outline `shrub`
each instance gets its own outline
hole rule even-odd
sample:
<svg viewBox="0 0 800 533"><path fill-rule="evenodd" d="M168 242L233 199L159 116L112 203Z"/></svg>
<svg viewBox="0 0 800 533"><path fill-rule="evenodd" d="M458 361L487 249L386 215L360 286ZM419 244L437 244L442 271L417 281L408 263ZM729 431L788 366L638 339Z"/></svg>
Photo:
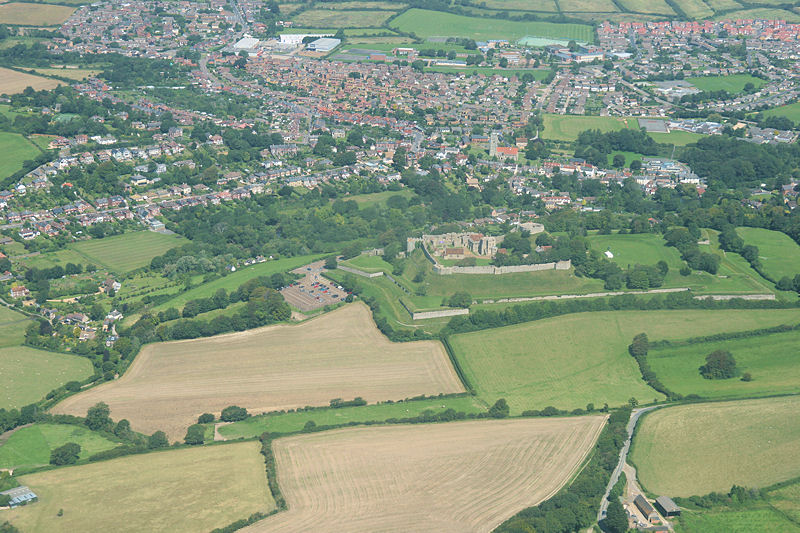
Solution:
<svg viewBox="0 0 800 533"><path fill-rule="evenodd" d="M198 423L201 424L205 424L214 422L215 418L214 414L208 413L204 413L198 417Z"/></svg>
<svg viewBox="0 0 800 533"><path fill-rule="evenodd" d="M497 418L504 418L509 416L510 409L505 399L501 398L489 409L488 413L490 417Z"/></svg>
<svg viewBox="0 0 800 533"><path fill-rule="evenodd" d="M231 422L240 421L246 419L249 415L246 409L241 407L232 405L223 409L221 415L220 419L225 422Z"/></svg>
<svg viewBox="0 0 800 533"><path fill-rule="evenodd" d="M73 443L67 443L53 450L52 451L50 457L50 464L61 466L64 465L75 464L78 460L81 449L80 445Z"/></svg>
<svg viewBox="0 0 800 533"><path fill-rule="evenodd" d="M187 433L184 439L184 443L191 445L200 445L204 443L204 436L205 430L203 426L198 424L194 424L187 429Z"/></svg>
<svg viewBox="0 0 800 533"><path fill-rule="evenodd" d="M166 434L162 431L155 431L152 435L148 437L147 444L148 449L155 449L170 446Z"/></svg>

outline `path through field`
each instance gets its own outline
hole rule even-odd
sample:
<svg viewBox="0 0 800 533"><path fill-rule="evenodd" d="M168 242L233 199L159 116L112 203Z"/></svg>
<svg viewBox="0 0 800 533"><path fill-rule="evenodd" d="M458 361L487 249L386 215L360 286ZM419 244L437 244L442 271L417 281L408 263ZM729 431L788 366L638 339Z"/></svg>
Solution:
<svg viewBox="0 0 800 533"><path fill-rule="evenodd" d="M307 406L327 405L334 398L349 400L359 395L369 402L403 399L423 394L455 393L464 391L441 344L433 341L392 343L378 331L366 305L353 304L300 324L274 326L203 339L152 344L145 347L122 378L68 398L54 408L54 412L84 415L89 407L101 401L109 405L113 419L128 419L135 430L149 433L163 429L173 441L182 439L188 427L204 412L219 414L228 405L238 405L256 413Z"/></svg>
<svg viewBox="0 0 800 533"><path fill-rule="evenodd" d="M603 416L556 419L526 419L453 422L448 424L387 426L346 429L278 439L273 444L279 482L289 509L242 530L248 533L272 533L305 531L347 533L428 531L460 533L491 530L523 508L537 504L555 493L572 477L593 445L605 421Z"/></svg>

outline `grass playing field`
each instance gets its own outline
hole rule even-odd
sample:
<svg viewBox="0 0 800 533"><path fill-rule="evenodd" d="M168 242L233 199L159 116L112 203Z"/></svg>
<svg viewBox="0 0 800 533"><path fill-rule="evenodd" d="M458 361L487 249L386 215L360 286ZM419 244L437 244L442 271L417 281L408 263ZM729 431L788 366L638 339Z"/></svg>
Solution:
<svg viewBox="0 0 800 533"><path fill-rule="evenodd" d="M591 26L580 24L566 24L543 22L525 22L462 16L449 13L414 8L407 11L390 22L390 26L406 32L414 32L418 37L425 38L435 36L469 37L477 40L496 39L506 39L513 40L528 36L589 42L593 42L594 38Z"/></svg>
<svg viewBox="0 0 800 533"><path fill-rule="evenodd" d="M659 494L678 496L700 495L713 491L727 492L733 484L749 487L764 487L800 475L800 456L796 453L800 445L800 419L796 415L800 402L800 397L776 398L678 406L655 411L646 415L637 430L632 451L632 459L638 470L638 478L646 490Z"/></svg>
<svg viewBox="0 0 800 533"><path fill-rule="evenodd" d="M419 395L462 392L462 387L441 344L437 342L391 343L377 330L365 304L352 304L298 325L280 325L198 340L151 344L145 347L122 378L68 398L53 409L59 413L84 414L89 407L102 400L108 404L115 419L128 418L134 429L150 433L160 428L174 439L183 437L188 426L203 412L217 413L229 405L239 405L257 413L312 405L325 406L334 398L351 399L359 395L370 402L402 399Z"/></svg>
<svg viewBox="0 0 800 533"><path fill-rule="evenodd" d="M784 393L800 393L800 360L797 348L800 344L800 332L793 331L749 338L704 343L675 347L652 349L648 356L649 363L660 380L670 389L683 395L694 394L710 398L731 398L752 397ZM702 377L698 369L704 364L706 355L719 349L731 351L741 372L750 372L754 381L744 382L737 378L721 380L709 380Z"/></svg>
<svg viewBox="0 0 800 533"><path fill-rule="evenodd" d="M81 448L80 459L85 459L94 454L117 446L117 443L107 439L83 426L60 424L36 424L16 431L0 446L0 468L6 468L13 469L24 466L37 466L49 464L50 454L53 449L70 442L79 444Z"/></svg>
<svg viewBox="0 0 800 533"><path fill-rule="evenodd" d="M114 272L126 272L149 264L153 257L160 255L173 248L189 242L188 240L176 235L169 235L147 231L140 231L104 238L78 242L69 247L82 256L88 261L106 268Z"/></svg>
<svg viewBox="0 0 800 533"><path fill-rule="evenodd" d="M113 531L125 532L158 531L185 532L207 531L226 526L255 512L270 512L275 506L267 486L263 457L258 453L259 444L254 442L192 448L130 456L102 462L47 471L21 477L20 482L30 487L40 497L37 503L4 512L3 521L8 520L22 531L39 532Z"/></svg>
<svg viewBox="0 0 800 533"><path fill-rule="evenodd" d="M76 8L57 5L12 2L4 4L0 4L0 23L5 24L36 26L50 26L60 24L66 20Z"/></svg>
<svg viewBox="0 0 800 533"><path fill-rule="evenodd" d="M733 94L739 93L743 91L746 84L751 83L757 88L764 84L764 80L755 77L748 74L733 74L735 75L717 76L690 77L685 80L703 91L712 91L725 90Z"/></svg>
<svg viewBox="0 0 800 533"><path fill-rule="evenodd" d="M351 533L382 531L431 531L444 532L489 531L517 512L552 495L572 477L592 446L603 425L603 417L578 417L563 419L528 419L454 422L446 424L357 428L290 437L273 441L278 478L289 509L248 527L248 532L347 531Z"/></svg>
<svg viewBox="0 0 800 533"><path fill-rule="evenodd" d="M759 228L741 227L736 230L746 244L755 245L759 250L759 258L766 273L776 280L786 276L791 278L800 273L800 247L792 238L781 232Z"/></svg>
<svg viewBox="0 0 800 533"><path fill-rule="evenodd" d="M0 374L3 378L0 382L0 408L20 407L42 399L47 392L62 385L68 381L85 379L92 374L92 364L87 358L71 355L44 351L22 346L0 348Z"/></svg>
<svg viewBox="0 0 800 533"><path fill-rule="evenodd" d="M590 402L599 407L606 403L612 406L621 405L633 396L643 403L662 396L644 383L634 359L627 353L627 347L634 335L645 331L652 339L676 339L729 331L739 331L795 322L800 318L800 310L739 310L705 311L681 310L677 311L634 311L581 313L489 330L456 335L449 340L469 382L476 390L480 398L490 402L502 397L506 398L514 414L529 409L541 409L549 405L564 409L584 408Z"/></svg>
<svg viewBox="0 0 800 533"><path fill-rule="evenodd" d="M544 114L544 129L541 133L541 136L546 139L568 141L574 141L581 132L591 129L597 129L603 132L607 132L629 128L638 128L638 124L635 119L627 119L611 117L562 115Z"/></svg>
<svg viewBox="0 0 800 533"><path fill-rule="evenodd" d="M27 160L31 160L41 153L31 142L21 135L7 132L0 132L0 152L3 156L0 160L0 178L8 177L22 168L22 163ZM17 92L15 91L5 91L1 88L4 82L0 81L0 93L7 92ZM0 68L0 79L3 79L3 72Z"/></svg>
<svg viewBox="0 0 800 533"><path fill-rule="evenodd" d="M442 398L394 403L386 403L371 405L289 413L252 417L240 422L219 426L218 433L226 439L248 438L260 435L265 431L280 433L300 432L308 421L313 421L317 426L347 424L351 422L384 421L391 418L405 418L417 416L427 410L437 413L450 409L468 414L484 412L486 409L484 404L472 396L452 398Z"/></svg>

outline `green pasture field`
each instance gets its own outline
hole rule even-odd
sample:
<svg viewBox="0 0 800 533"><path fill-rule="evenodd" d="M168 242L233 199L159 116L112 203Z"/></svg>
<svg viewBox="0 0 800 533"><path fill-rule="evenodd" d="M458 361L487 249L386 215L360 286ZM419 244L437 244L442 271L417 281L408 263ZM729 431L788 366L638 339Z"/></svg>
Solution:
<svg viewBox="0 0 800 533"><path fill-rule="evenodd" d="M730 12L715 16L714 18L720 20L754 19L773 20L785 20L791 23L800 21L800 14L790 10L767 8L756 8L754 9L745 9L738 11Z"/></svg>
<svg viewBox="0 0 800 533"><path fill-rule="evenodd" d="M317 426L346 424L351 422L384 421L391 418L404 418L417 416L427 410L437 413L450 409L468 414L485 412L486 406L474 397L441 398L340 408L268 415L252 417L240 422L219 426L218 433L226 439L249 438L259 435L265 431L272 433L289 433L301 431L308 421L313 421Z"/></svg>
<svg viewBox="0 0 800 533"><path fill-rule="evenodd" d="M639 480L644 488L652 493L679 496L701 495L714 491L727 492L733 484L748 487L764 487L800 476L800 418L796 415L800 404L800 396L675 406L648 413L641 421L634 439L632 459L637 468Z"/></svg>
<svg viewBox="0 0 800 533"><path fill-rule="evenodd" d="M774 108L764 111L763 113L766 117L773 116L780 116L785 117L795 122L800 122L800 102L796 102L794 103Z"/></svg>
<svg viewBox="0 0 800 533"><path fill-rule="evenodd" d="M710 7L716 11L734 10L739 9L743 6L734 0L707 0Z"/></svg>
<svg viewBox="0 0 800 533"><path fill-rule="evenodd" d="M35 425L18 429L0 447L0 468L15 469L19 467L30 467L48 465L50 460L50 454L52 450L67 443L75 443L81 446L80 459L85 459L94 454L113 448L119 444L94 432L83 426L62 424L35 424Z"/></svg>
<svg viewBox="0 0 800 533"><path fill-rule="evenodd" d="M69 247L56 251L41 253L27 257L18 257L20 258L11 257L13 263L24 268L51 268L54 266L59 265L63 267L68 263L80 264L84 265L90 262L87 258ZM23 249L20 253L24 254L26 253Z"/></svg>
<svg viewBox="0 0 800 533"><path fill-rule="evenodd" d="M653 349L649 352L648 361L661 382L668 388L683 395L696 394L706 398L744 398L786 393L800 393L800 361L797 348L800 344L800 330L746 338ZM750 372L754 381L744 382L737 377L723 380L709 380L702 377L698 369L705 363L705 356L716 350L727 350L732 354L741 373Z"/></svg>
<svg viewBox="0 0 800 533"><path fill-rule="evenodd" d="M181 310L187 301L211 296L219 289L230 291L236 290L239 286L251 279L261 276L269 276L276 273L288 271L319 259L324 256L317 254L278 259L252 265L179 294L175 297L153 308L153 312L158 312L173 307Z"/></svg>
<svg viewBox="0 0 800 533"><path fill-rule="evenodd" d="M648 135L656 141L656 142L664 144L670 144L678 146L685 146L689 144L695 143L702 138L706 136L704 135L695 133L676 130L668 133L649 132Z"/></svg>
<svg viewBox="0 0 800 533"><path fill-rule="evenodd" d="M782 512L786 516L797 524L800 523L800 479L795 481L773 489L769 489L768 493L769 497L769 501L771 505Z"/></svg>
<svg viewBox="0 0 800 533"><path fill-rule="evenodd" d="M689 18L698 19L704 19L713 15L714 11L702 0L676 0L676 4Z"/></svg>
<svg viewBox="0 0 800 533"><path fill-rule="evenodd" d="M789 236L781 232L759 228L745 227L738 227L737 232L746 244L755 245L759 250L759 258L766 273L775 279L776 281L785 276L792 278L800 272L800 246Z"/></svg>
<svg viewBox="0 0 800 533"><path fill-rule="evenodd" d="M762 293L768 293L775 292L772 284L763 279L749 264L745 259L738 254L725 252L719 248L718 231L710 229L702 229L703 238L708 238L710 245L698 245L701 251L717 254L722 259L717 274L717 279L729 281L739 281L734 285L742 290L729 292L752 292L756 290Z"/></svg>
<svg viewBox="0 0 800 533"><path fill-rule="evenodd" d="M4 512L4 518L23 531L69 532L82 531L110 531L114 530L187 532L206 531L226 526L255 512L266 513L276 508L267 484L263 457L259 453L260 444L256 442L240 443L199 447L128 456L112 460L46 471L20 477L20 482L30 487L39 497L39 502Z"/></svg>
<svg viewBox="0 0 800 533"><path fill-rule="evenodd" d="M49 149L48 146L51 140L56 137L48 135L32 135L27 139L39 148L44 151Z"/></svg>
<svg viewBox="0 0 800 533"><path fill-rule="evenodd" d="M310 27L335 28L349 28L380 27L393 13L390 11L381 10L377 11L359 10L361 11L349 10L311 9L302 12L293 17L294 22L299 25Z"/></svg>
<svg viewBox="0 0 800 533"><path fill-rule="evenodd" d="M26 329L31 319L26 315L12 310L4 306L0 306L0 348L13 346L17 346L23 343Z"/></svg>
<svg viewBox="0 0 800 533"><path fill-rule="evenodd" d="M544 114L544 129L541 133L542 138L553 140L572 141L578 138L578 134L586 130L595 129L605 132L620 130L628 128L632 129L639 128L635 118L627 118L627 119L612 117L565 115Z"/></svg>
<svg viewBox="0 0 800 533"><path fill-rule="evenodd" d="M190 242L186 239L176 235L169 235L148 231L140 231L98 239L94 239L73 244L69 247L92 263L102 266L114 272L125 272L149 265L152 258L162 254L171 249Z"/></svg>
<svg viewBox="0 0 800 533"><path fill-rule="evenodd" d="M22 135L8 132L0 132L0 152L3 156L0 160L0 178L5 178L22 169L22 163L27 160L31 160L41 153L39 149L24 137Z"/></svg>
<svg viewBox="0 0 800 533"><path fill-rule="evenodd" d="M317 9L344 10L382 10L397 11L405 8L407 4L384 1L338 1L334 3L322 3L317 5Z"/></svg>
<svg viewBox="0 0 800 533"><path fill-rule="evenodd" d="M480 2L481 6L487 9L507 11L512 10L540 12L557 12L558 8L553 0L541 0L534 2L527 0L487 0Z"/></svg>
<svg viewBox="0 0 800 533"><path fill-rule="evenodd" d="M69 381L85 379L92 374L92 364L87 358L71 355L44 351L24 346L0 348L0 374L3 378L0 382L0 408L21 407L41 399L51 390L60 386Z"/></svg>
<svg viewBox="0 0 800 533"><path fill-rule="evenodd" d="M725 90L733 94L741 93L747 83L751 83L757 88L763 85L765 81L748 74L732 74L734 75L718 76L688 77L684 80L703 91L712 91Z"/></svg>
<svg viewBox="0 0 800 533"><path fill-rule="evenodd" d="M576 12L581 13L590 12L595 13L602 12L613 13L619 11L612 0L559 0L559 5L562 11L566 13Z"/></svg>
<svg viewBox="0 0 800 533"><path fill-rule="evenodd" d="M550 405L563 409L583 408L590 402L600 408L605 402L612 406L623 405L633 396L641 403L664 397L643 382L636 361L627 353L627 347L634 335L645 331L652 339L672 339L772 326L799 320L800 312L796 310L677 310L673 311L632 311L579 313L511 326L451 336L450 342L463 371L480 398L488 402L503 397L507 400L514 415L528 409L541 409Z"/></svg>
<svg viewBox="0 0 800 533"><path fill-rule="evenodd" d="M341 263L345 266L349 266L367 272L376 272L381 271L391 273L393 268L391 264L383 260L381 256L360 255L343 262Z"/></svg>
<svg viewBox="0 0 800 533"><path fill-rule="evenodd" d="M622 268L638 264L647 265L652 265L662 260L666 262L671 269L679 269L686 264L680 257L680 253L673 247L668 247L660 234L646 233L648 234L627 234L591 235L586 238L592 248L602 253L608 250L615 256L610 260L616 263Z"/></svg>
<svg viewBox="0 0 800 533"><path fill-rule="evenodd" d="M414 8L407 11L391 21L390 25L402 31L413 32L420 38L439 36L469 37L477 40L494 39L505 39L514 40L527 36L531 36L587 42L593 42L594 38L591 26L579 24L567 24L544 22L525 22L464 16L441 12Z"/></svg>
<svg viewBox="0 0 800 533"><path fill-rule="evenodd" d="M800 532L800 527L767 504L756 504L743 509L728 510L716 508L710 512L683 511L681 516L675 523L675 531L679 533L773 533L778 532L785 533Z"/></svg>
<svg viewBox="0 0 800 533"><path fill-rule="evenodd" d="M675 15L675 13L664 0L620 0L620 4L628 10L632 12L639 13L666 15Z"/></svg>

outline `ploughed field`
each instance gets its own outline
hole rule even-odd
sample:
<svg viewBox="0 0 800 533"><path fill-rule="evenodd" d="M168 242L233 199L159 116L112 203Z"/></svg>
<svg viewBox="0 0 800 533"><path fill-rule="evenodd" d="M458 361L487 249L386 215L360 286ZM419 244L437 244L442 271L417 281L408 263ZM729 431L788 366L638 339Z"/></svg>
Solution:
<svg viewBox="0 0 800 533"><path fill-rule="evenodd" d="M605 422L603 416L557 419L526 419L469 421L430 425L409 425L346 429L282 438L273 442L277 476L289 509L257 523L242 531L275 533L305 531L353 533L426 531L453 532L489 531L522 509L537 504L559 490L575 473L590 450Z"/></svg>
<svg viewBox="0 0 800 533"><path fill-rule="evenodd" d="M455 393L464 391L441 344L436 342L391 343L377 330L365 304L350 305L299 325L279 325L198 340L161 343L146 346L122 378L68 398L54 408L54 412L84 415L89 407L101 401L107 403L115 420L127 418L134 429L148 433L163 429L173 441L182 438L186 429L201 413L208 412L218 414L228 405L238 405L256 413L314 405L326 405L334 398L351 399L359 395L369 402L403 399L423 394Z"/></svg>

